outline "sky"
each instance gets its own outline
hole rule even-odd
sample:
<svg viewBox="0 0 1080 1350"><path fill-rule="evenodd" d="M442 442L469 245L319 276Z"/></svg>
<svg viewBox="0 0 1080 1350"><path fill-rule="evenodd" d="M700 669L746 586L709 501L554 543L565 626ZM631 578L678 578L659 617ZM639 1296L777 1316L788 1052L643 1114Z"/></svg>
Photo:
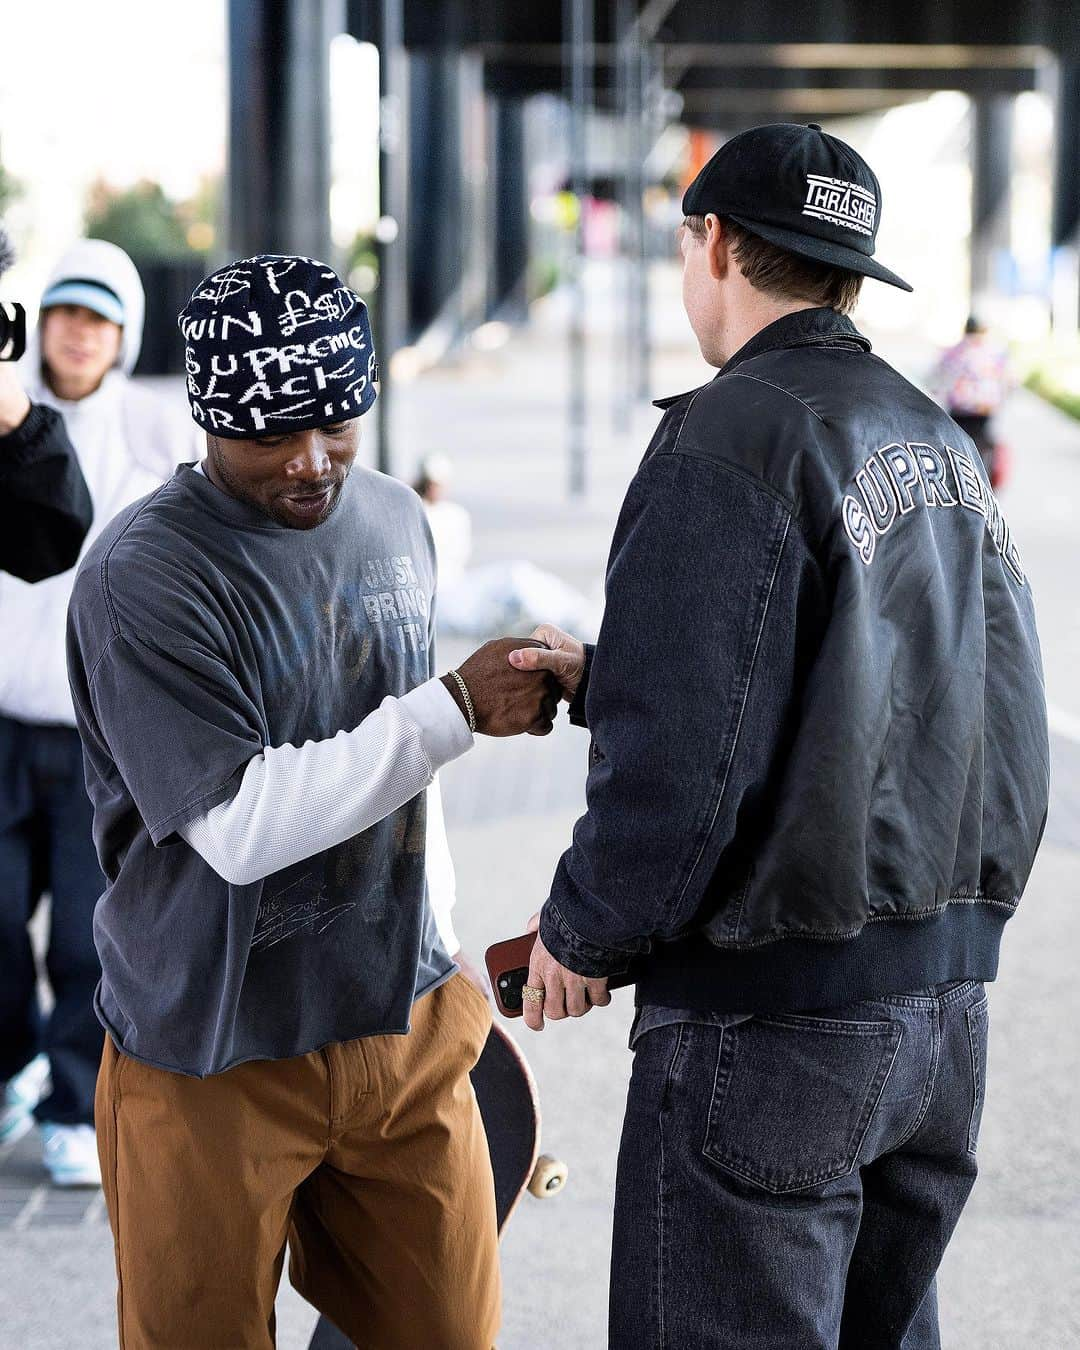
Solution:
<svg viewBox="0 0 1080 1350"><path fill-rule="evenodd" d="M182 5L155 0L0 0L0 161L25 187L25 198L9 211L7 223L23 254L24 266L37 272L80 232L86 189L98 176L121 186L145 177L157 179L171 196L190 196L203 174L221 174L225 160L226 54L224 0L185 0Z"/></svg>
<svg viewBox="0 0 1080 1350"><path fill-rule="evenodd" d="M0 161L24 186L24 197L8 211L7 224L20 250L20 264L4 287L36 287L55 258L81 231L87 189L99 177L119 188L147 178L160 182L168 196L181 200L194 194L204 176L222 176L226 164L227 48L225 0L25 0L0 0L3 40L0 50ZM331 44L331 120L334 187L331 204L335 241L344 247L359 229L372 227L377 211L378 61L376 51L343 35Z"/></svg>

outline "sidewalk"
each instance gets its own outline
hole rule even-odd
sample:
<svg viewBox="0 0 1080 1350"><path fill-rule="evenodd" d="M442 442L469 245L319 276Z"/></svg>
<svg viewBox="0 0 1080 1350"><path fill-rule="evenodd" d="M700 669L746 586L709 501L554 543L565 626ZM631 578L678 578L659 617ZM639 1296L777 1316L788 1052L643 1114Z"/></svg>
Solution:
<svg viewBox="0 0 1080 1350"><path fill-rule="evenodd" d="M941 1273L944 1350L1060 1350L1080 1343L1080 1085L1074 1049L1080 999L1072 955L1080 948L1080 910L1074 902L1080 846L1080 744L1055 736L1055 800L1046 841L1020 916L1008 926L1000 982L993 988L990 1085L980 1148L982 1174ZM398 473L407 477L421 457L438 449L455 460L458 496L474 515L477 564L525 556L589 593L598 593L616 510L658 415L650 408L635 409L631 435L612 432L610 349L603 335L613 308L607 280L590 275L590 492L584 503L567 503L564 404L567 365L557 298L504 348L433 372L397 392ZM568 1161L571 1177L564 1193L548 1201L524 1200L503 1241L506 1311L500 1350L530 1350L541 1341L597 1350L605 1344L607 1266L615 1159L630 1058L626 1045L632 995L624 990L609 1009L536 1036L520 1035L539 1080L544 1108L544 1148ZM544 898L548 881L583 806L586 736L562 720L551 738L482 743L441 775L459 884L458 931L474 957L494 940L517 933ZM0 1161L0 1346L30 1350L105 1350L114 1343L112 1243L96 1196L57 1197L46 1189L33 1149L27 1144ZM1049 688L1062 709L1080 719L1076 520L1080 505L1080 428L1027 395L1019 395L1005 422L1018 467L1003 500L1039 600ZM677 392L710 377L683 328L674 273L658 269L655 393ZM303 1350L315 1315L285 1284L279 1299L279 1347ZM918 345L892 343L906 363L924 359ZM463 654L459 644L444 646L443 664Z"/></svg>

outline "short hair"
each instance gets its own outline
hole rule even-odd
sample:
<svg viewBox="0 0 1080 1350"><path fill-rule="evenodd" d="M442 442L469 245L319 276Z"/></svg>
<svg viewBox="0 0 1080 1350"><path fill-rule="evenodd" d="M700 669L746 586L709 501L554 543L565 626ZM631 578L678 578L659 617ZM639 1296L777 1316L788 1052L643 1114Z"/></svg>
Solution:
<svg viewBox="0 0 1080 1350"><path fill-rule="evenodd" d="M797 255L763 239L726 217L720 217L732 244L732 253L741 273L754 288L772 297L785 300L805 300L817 306L830 308L844 315L850 314L857 304L863 280L863 275ZM699 239L706 236L706 218L700 214L684 217L683 225Z"/></svg>

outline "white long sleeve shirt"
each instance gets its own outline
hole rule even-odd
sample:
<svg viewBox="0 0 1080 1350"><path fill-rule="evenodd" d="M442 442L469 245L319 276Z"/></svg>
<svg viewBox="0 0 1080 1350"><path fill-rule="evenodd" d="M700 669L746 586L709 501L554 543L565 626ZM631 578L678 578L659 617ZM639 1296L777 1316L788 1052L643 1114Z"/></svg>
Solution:
<svg viewBox="0 0 1080 1350"><path fill-rule="evenodd" d="M455 881L436 776L437 770L472 747L473 737L456 703L439 679L429 680L399 699L388 697L352 731L343 731L326 740L266 748L247 764L235 795L181 827L180 834L226 882L244 886L339 844L370 827L427 788L426 869L429 897L442 940L452 954L458 948L450 913L455 901Z"/></svg>

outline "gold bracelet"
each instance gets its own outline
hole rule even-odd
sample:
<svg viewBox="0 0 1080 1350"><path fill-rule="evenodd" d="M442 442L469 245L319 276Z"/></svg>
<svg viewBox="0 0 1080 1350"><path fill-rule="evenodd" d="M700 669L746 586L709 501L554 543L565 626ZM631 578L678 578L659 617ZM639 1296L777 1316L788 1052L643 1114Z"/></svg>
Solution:
<svg viewBox="0 0 1080 1350"><path fill-rule="evenodd" d="M463 678L457 670L449 670L449 675L454 679L460 690L465 705L470 732L475 734L477 730L477 725L474 706L467 686Z"/></svg>

